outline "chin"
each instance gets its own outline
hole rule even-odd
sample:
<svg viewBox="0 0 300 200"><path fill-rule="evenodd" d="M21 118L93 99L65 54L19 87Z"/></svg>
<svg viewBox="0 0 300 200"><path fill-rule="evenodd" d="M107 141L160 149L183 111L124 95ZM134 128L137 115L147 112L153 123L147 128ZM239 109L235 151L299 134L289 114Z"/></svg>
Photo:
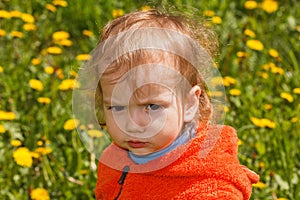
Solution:
<svg viewBox="0 0 300 200"><path fill-rule="evenodd" d="M144 151L134 150L130 150L132 153L138 156L145 156L150 154L154 152Z"/></svg>

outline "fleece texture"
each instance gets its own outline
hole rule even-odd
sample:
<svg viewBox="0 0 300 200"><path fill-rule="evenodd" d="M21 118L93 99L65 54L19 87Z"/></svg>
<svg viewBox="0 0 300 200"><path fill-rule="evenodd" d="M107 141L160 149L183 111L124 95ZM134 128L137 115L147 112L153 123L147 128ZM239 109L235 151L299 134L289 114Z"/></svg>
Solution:
<svg viewBox="0 0 300 200"><path fill-rule="evenodd" d="M127 151L120 148L112 143L103 153L100 159L98 167L98 178L95 191L96 199L101 200L119 199L126 200L155 200L160 199L164 200L177 199L182 199L229 200L249 200L252 190L252 183L256 183L259 179L258 175L239 163L237 156L238 150L238 139L235 131L232 127L226 126L202 126L198 128L196 136L188 142L162 157L144 164L135 164L130 158ZM121 172L124 168L130 172Z"/></svg>

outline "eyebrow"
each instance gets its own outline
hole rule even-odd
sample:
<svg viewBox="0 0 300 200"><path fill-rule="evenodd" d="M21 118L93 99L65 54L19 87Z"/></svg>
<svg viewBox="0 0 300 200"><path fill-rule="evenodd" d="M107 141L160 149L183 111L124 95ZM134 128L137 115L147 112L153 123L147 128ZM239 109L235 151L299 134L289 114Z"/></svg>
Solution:
<svg viewBox="0 0 300 200"><path fill-rule="evenodd" d="M173 97L174 93L170 92L166 94L164 93L159 95L143 98L134 98L138 100L135 102L139 105L143 105L153 103L161 104L170 102L172 99L172 95ZM127 101L125 104L120 102L116 101L116 103L110 98L105 98L107 99L103 99L103 104L106 105L116 104L117 105L127 105L128 103Z"/></svg>

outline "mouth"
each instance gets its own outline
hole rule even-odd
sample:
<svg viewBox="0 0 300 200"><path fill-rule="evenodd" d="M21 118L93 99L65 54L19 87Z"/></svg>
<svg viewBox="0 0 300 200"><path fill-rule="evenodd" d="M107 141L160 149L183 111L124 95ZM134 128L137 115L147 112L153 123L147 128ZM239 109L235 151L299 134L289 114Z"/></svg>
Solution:
<svg viewBox="0 0 300 200"><path fill-rule="evenodd" d="M146 146L147 144L147 142L135 141L129 141L127 142L130 147L133 148L142 148Z"/></svg>

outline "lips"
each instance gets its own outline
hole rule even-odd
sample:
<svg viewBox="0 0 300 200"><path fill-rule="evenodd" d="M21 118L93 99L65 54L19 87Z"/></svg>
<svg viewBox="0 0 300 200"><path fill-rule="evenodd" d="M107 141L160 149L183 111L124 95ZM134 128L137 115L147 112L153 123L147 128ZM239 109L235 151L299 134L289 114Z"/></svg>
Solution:
<svg viewBox="0 0 300 200"><path fill-rule="evenodd" d="M132 148L142 148L146 146L148 144L146 142L136 141L128 141L128 145Z"/></svg>

